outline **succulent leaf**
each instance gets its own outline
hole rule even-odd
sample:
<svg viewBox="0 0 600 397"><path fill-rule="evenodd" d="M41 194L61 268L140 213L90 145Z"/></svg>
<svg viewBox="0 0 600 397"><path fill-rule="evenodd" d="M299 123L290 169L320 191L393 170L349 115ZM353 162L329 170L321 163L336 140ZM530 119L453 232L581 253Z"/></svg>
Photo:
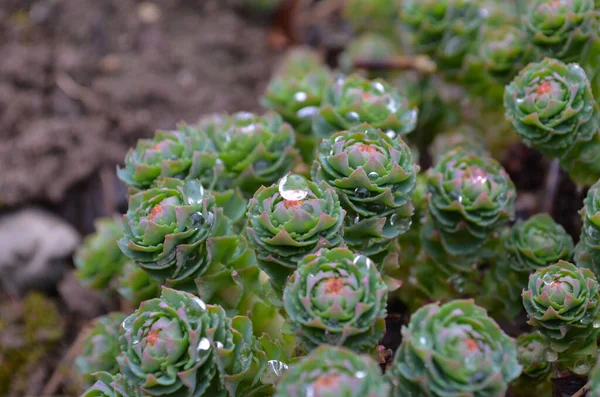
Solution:
<svg viewBox="0 0 600 397"><path fill-rule="evenodd" d="M575 249L574 261L579 267L583 267L591 270L596 276L600 275L600 182L596 182L589 190L584 201L584 206L580 212L582 218L583 224L581 231L580 239Z"/></svg>
<svg viewBox="0 0 600 397"><path fill-rule="evenodd" d="M321 344L327 344L347 347L357 351L367 351L373 348L384 334L387 297L387 288L373 262L366 257L341 247L332 249L323 249L314 254L307 255L298 263L298 267L286 285L283 298L284 307L304 349L308 351Z"/></svg>
<svg viewBox="0 0 600 397"><path fill-rule="evenodd" d="M88 389L80 397L142 397L140 390L129 384L121 374L114 375L107 372L100 372L95 374L95 375L98 380Z"/></svg>
<svg viewBox="0 0 600 397"><path fill-rule="evenodd" d="M145 270L135 264L135 263L131 261L126 263L122 272L118 279L118 291L120 295L134 307L138 307L141 302L147 300L157 297L160 293L160 286Z"/></svg>

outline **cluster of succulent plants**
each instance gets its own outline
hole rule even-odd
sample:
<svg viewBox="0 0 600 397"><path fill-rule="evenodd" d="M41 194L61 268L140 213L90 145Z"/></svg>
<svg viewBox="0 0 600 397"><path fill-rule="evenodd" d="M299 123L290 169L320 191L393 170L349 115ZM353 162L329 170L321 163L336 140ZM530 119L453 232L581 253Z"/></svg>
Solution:
<svg viewBox="0 0 600 397"><path fill-rule="evenodd" d="M260 102L268 113L213 114L139 141L128 153L117 175L128 187L128 209L120 223L113 220L98 224L98 232L87 239L75 258L80 278L92 288L117 290L126 302L125 313L96 319L75 366L89 388L84 396L373 396L504 396L509 389L513 396L550 395L555 379L573 375L590 378L592 391L600 388L597 339L600 333L600 253L599 182L590 188L581 211L583 226L578 244L550 215L535 211L517 220L517 189L504 165L512 165L500 154L519 137L526 145L553 159L582 187L600 180L600 113L598 109L599 15L592 0L533 0L528 8L520 1L417 0L391 1L345 1L341 14L357 36L340 56L341 74L307 46L291 50L277 68ZM387 350L389 340L402 340L392 359ZM496 323L509 324L512 338ZM384 373L377 365L387 363Z"/></svg>

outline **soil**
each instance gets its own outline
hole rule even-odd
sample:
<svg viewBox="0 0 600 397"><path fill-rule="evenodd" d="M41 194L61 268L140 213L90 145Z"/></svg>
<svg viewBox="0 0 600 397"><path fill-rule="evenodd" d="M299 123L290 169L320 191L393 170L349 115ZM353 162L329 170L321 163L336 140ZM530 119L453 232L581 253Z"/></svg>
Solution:
<svg viewBox="0 0 600 397"><path fill-rule="evenodd" d="M93 219L117 209L124 194L110 194L121 187L114 179L114 167L121 162L127 149L141 137L151 136L155 129L171 128L180 121L194 122L203 115L214 112L260 109L258 99L270 75L278 54L269 48L265 21L245 17L219 0L188 1L164 0L154 3L125 0L41 0L0 0L0 163L0 208L11 208L36 202L51 206L74 223L84 234L91 231Z"/></svg>

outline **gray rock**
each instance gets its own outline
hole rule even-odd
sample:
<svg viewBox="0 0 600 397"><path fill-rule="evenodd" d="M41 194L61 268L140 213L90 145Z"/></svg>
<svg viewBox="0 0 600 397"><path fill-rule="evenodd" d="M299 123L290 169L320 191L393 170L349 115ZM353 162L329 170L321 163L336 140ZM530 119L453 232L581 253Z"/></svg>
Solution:
<svg viewBox="0 0 600 397"><path fill-rule="evenodd" d="M27 291L34 289L44 290L52 288L60 279L71 262L71 257L74 250L80 242L80 237L76 230L63 220L44 210L34 208L30 208L0 216L0 281L0 287L10 294L23 296Z"/></svg>

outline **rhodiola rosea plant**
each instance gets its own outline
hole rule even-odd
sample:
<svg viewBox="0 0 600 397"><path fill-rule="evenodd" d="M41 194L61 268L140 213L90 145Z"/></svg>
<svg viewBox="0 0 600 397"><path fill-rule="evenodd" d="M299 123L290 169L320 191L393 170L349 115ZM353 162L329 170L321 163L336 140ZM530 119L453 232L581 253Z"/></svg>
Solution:
<svg viewBox="0 0 600 397"><path fill-rule="evenodd" d="M97 319L76 362L88 396L338 396L475 397L559 393L564 382L576 383L581 392L598 390L600 214L599 205L600 113L598 109L599 12L592 0L546 0L504 2L456 0L352 1L340 13L360 36L342 56L342 73L307 46L292 50L277 69L260 102L267 111L211 114L140 141L127 154L117 174L128 187L128 208L121 221L99 223L97 234L87 239L76 257L80 277L91 287L117 289L133 310ZM583 191L576 203L583 226L575 236L537 204L524 214L519 198L530 195L502 154L511 144L537 151L544 167L550 162ZM563 198L550 190L545 199L555 203ZM377 67L365 71L357 66L369 65L369 53Z"/></svg>

